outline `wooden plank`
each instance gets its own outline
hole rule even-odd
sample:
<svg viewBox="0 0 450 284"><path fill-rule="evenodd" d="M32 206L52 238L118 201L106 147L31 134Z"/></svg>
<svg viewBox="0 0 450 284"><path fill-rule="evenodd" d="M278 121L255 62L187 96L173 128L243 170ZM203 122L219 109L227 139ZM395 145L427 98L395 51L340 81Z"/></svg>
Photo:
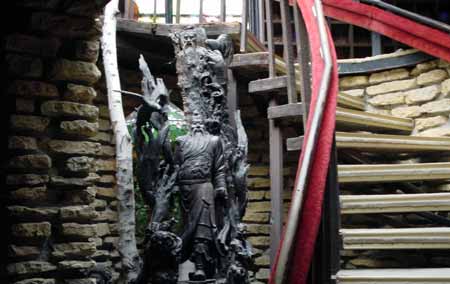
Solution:
<svg viewBox="0 0 450 284"><path fill-rule="evenodd" d="M258 69L263 68L267 70L268 64L269 58L268 60L269 55L268 52L256 52L252 53L248 53L238 54L233 55L233 59L230 65L229 64L229 68L233 69L246 68L244 69L250 68L254 69L252 68Z"/></svg>
<svg viewBox="0 0 450 284"><path fill-rule="evenodd" d="M253 81L250 82L248 86L248 92L251 93L264 93L285 90L287 86L287 76L280 76L278 77L261 79Z"/></svg>
<svg viewBox="0 0 450 284"><path fill-rule="evenodd" d="M287 150L288 151L297 151L301 150L304 138L304 136L299 136L297 137L287 138L286 142Z"/></svg>
<svg viewBox="0 0 450 284"><path fill-rule="evenodd" d="M341 229L340 233L343 239L343 245L344 249L351 249L356 250L379 249L383 250L388 249L450 249L450 227L427 227L425 228L411 228L363 229Z"/></svg>
<svg viewBox="0 0 450 284"><path fill-rule="evenodd" d="M415 152L444 151L450 151L450 138L444 137L423 137L400 135L370 134L372 133L355 133L337 132L336 135L337 147L340 149L358 149L358 151L375 152L394 152L398 153Z"/></svg>
<svg viewBox="0 0 450 284"><path fill-rule="evenodd" d="M336 110L336 123L337 129L341 129L346 130L351 129L362 130L366 130L375 132L379 131L386 132L404 132L409 134L413 129L413 121L410 119L400 118L392 116L377 114L337 107Z"/></svg>
<svg viewBox="0 0 450 284"><path fill-rule="evenodd" d="M339 284L424 284L428 283L439 284L445 284L450 283L450 268L409 268L405 269L362 269L342 270L337 273L336 277Z"/></svg>
<svg viewBox="0 0 450 284"><path fill-rule="evenodd" d="M281 238L283 219L283 160L283 141L281 129L277 127L274 120L270 119L269 121L270 165L270 180L271 202L271 232L270 236L271 242L270 248L271 256L270 254L271 263L274 263L279 243ZM270 103L271 108L272 107L276 106L276 102L273 98Z"/></svg>
<svg viewBox="0 0 450 284"><path fill-rule="evenodd" d="M368 214L381 213L416 212L439 211L450 211L450 193L431 193L427 194L394 194L372 195L341 195L340 200L341 214Z"/></svg>
<svg viewBox="0 0 450 284"><path fill-rule="evenodd" d="M280 5L282 25L283 51L284 49L284 60L286 64L287 70L287 94L289 103L295 103L299 100L297 98L295 73L294 62L295 61L294 56L292 40L292 29L289 8L287 0L280 0Z"/></svg>
<svg viewBox="0 0 450 284"><path fill-rule="evenodd" d="M341 183L352 183L373 182L384 183L388 182L411 181L442 180L450 179L450 162L442 163L425 163L403 164L388 164L366 165L362 164L354 165L338 165L339 181Z"/></svg>
<svg viewBox="0 0 450 284"><path fill-rule="evenodd" d="M275 119L280 118L295 117L303 115L303 108L302 103L291 103L293 104L289 104L274 106L270 106L268 109L268 119Z"/></svg>
<svg viewBox="0 0 450 284"><path fill-rule="evenodd" d="M365 103L363 99L358 97L351 96L344 93L339 93L338 96L338 100L337 102L338 106L344 107L352 109L361 110L365 110Z"/></svg>
<svg viewBox="0 0 450 284"><path fill-rule="evenodd" d="M240 24L235 22L231 23L214 23L192 24L160 24L154 23L140 22L132 20L122 19L118 19L117 24L117 31L122 32L131 33L143 37L162 36L169 37L171 33L177 30L181 30L187 26L198 26L204 28L208 36L217 36L221 34L225 34L236 35L240 33Z"/></svg>

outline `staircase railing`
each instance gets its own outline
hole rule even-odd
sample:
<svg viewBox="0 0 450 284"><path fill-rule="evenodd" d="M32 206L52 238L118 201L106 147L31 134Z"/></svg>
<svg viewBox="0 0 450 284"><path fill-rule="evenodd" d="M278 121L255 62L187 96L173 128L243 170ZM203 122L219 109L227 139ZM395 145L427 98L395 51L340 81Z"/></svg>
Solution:
<svg viewBox="0 0 450 284"><path fill-rule="evenodd" d="M306 143L303 148L304 153L304 157L301 163L298 177L294 189L293 198L286 225L284 238L281 247L275 274L275 284L282 284L285 278L288 264L290 259L293 246L296 235L301 213L304 195L308 180L312 160L322 120L324 107L327 99L328 89L331 77L332 62L325 22L321 0L315 0L314 7L311 7L315 13L319 29L321 48L324 64L323 76L321 79L320 87L314 112L313 114L309 132L306 138Z"/></svg>

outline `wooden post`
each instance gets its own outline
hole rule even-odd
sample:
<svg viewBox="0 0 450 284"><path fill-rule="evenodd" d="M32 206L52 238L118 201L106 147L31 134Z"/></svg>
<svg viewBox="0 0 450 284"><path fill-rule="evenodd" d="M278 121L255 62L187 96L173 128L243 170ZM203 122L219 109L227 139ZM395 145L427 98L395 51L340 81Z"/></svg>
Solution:
<svg viewBox="0 0 450 284"><path fill-rule="evenodd" d="M154 5L153 9L154 7L153 16L153 23L156 23L157 21L157 0L154 0Z"/></svg>
<svg viewBox="0 0 450 284"><path fill-rule="evenodd" d="M248 12L248 0L242 0L242 9L241 26L240 45L240 51L241 53L245 53L246 52L247 42L247 32Z"/></svg>
<svg viewBox="0 0 450 284"><path fill-rule="evenodd" d="M382 51L381 39L381 35L380 34L375 32L371 32L371 42L372 52L372 56L380 55Z"/></svg>
<svg viewBox="0 0 450 284"><path fill-rule="evenodd" d="M124 13L123 17L126 19L132 19L133 17L133 13L132 1L130 0L125 0L124 3Z"/></svg>
<svg viewBox="0 0 450 284"><path fill-rule="evenodd" d="M181 4L181 0L177 0L176 9L176 23L179 24L180 22L180 16Z"/></svg>
<svg viewBox="0 0 450 284"><path fill-rule="evenodd" d="M283 225L283 141L281 129L276 124L274 119L269 119L270 167L270 181L271 203L271 230L270 237L271 241L270 248L270 255L271 265L275 263L275 260L278 246L280 242ZM277 104L274 98L270 102L270 106L276 106Z"/></svg>
<svg viewBox="0 0 450 284"><path fill-rule="evenodd" d="M222 22L226 22L226 0L219 0L221 1L220 4L221 2L220 11L220 21Z"/></svg>
<svg viewBox="0 0 450 284"><path fill-rule="evenodd" d="M200 0L199 16L199 23L203 23L204 22L203 15L203 0Z"/></svg>
<svg viewBox="0 0 450 284"><path fill-rule="evenodd" d="M118 211L118 223L119 239L118 248L121 258L122 265L120 283L136 283L141 273L143 264L137 249L137 244L135 236L135 207L133 175L132 144L131 138L126 123L123 109L121 93L114 90L121 90L118 68L116 41L116 16L119 12L118 7L119 0L112 0L105 7L102 43L103 59L107 90L109 112L114 134L116 145L116 169L117 189Z"/></svg>
<svg viewBox="0 0 450 284"><path fill-rule="evenodd" d="M258 13L258 17L259 33L258 38L260 42L264 43L266 39L265 34L265 21L264 8L265 10L264 4L264 0L258 0L259 6Z"/></svg>
<svg viewBox="0 0 450 284"><path fill-rule="evenodd" d="M299 100L297 99L296 84L295 72L294 63L294 59L292 39L292 29L288 3L284 0L280 0L280 4L282 27L282 34L284 53L284 60L286 65L287 81L287 89L288 99L289 103L295 103Z"/></svg>
<svg viewBox="0 0 450 284"><path fill-rule="evenodd" d="M273 34L272 7L272 0L265 0L266 21L267 33L267 46L268 52L269 74L269 78L272 78L276 76L275 65L275 54L273 38Z"/></svg>
<svg viewBox="0 0 450 284"><path fill-rule="evenodd" d="M165 0L165 20L167 24L172 24L173 22L173 0Z"/></svg>
<svg viewBox="0 0 450 284"><path fill-rule="evenodd" d="M294 21L295 31L297 50L297 59L299 66L300 90L301 98L303 109L303 121L304 129L306 129L307 120L308 116L311 98L310 74L310 53L308 40L308 36L303 18L300 12L298 5L294 5Z"/></svg>

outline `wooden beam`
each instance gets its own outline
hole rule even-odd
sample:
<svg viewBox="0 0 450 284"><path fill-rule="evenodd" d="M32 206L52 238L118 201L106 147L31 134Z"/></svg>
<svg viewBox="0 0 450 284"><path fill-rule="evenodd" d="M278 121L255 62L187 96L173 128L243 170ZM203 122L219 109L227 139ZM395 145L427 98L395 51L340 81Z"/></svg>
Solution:
<svg viewBox="0 0 450 284"><path fill-rule="evenodd" d="M336 132L336 140L338 149L358 149L358 151L367 152L394 152L398 153L415 152L444 151L450 151L450 138L444 137L423 137L400 135L370 134L372 133L358 133Z"/></svg>
<svg viewBox="0 0 450 284"><path fill-rule="evenodd" d="M256 52L252 53L248 53L238 54L233 55L233 59L230 65L229 64L229 68L233 69L237 69L242 68L247 69L251 68L252 69L263 69L267 70L268 66L268 60L269 55L268 52Z"/></svg>
<svg viewBox="0 0 450 284"><path fill-rule="evenodd" d="M273 106L268 107L268 119L274 119L292 117L297 117L303 115L303 108L302 103L293 103L289 104Z"/></svg>
<svg viewBox="0 0 450 284"><path fill-rule="evenodd" d="M344 249L360 250L379 249L383 250L388 249L450 249L450 227L426 227L424 228L409 228L363 229L341 229L340 232L343 238L343 245Z"/></svg>
<svg viewBox="0 0 450 284"><path fill-rule="evenodd" d="M450 283L450 268L427 268L423 269L413 268L409 268L405 269L363 269L341 270L336 276L339 284L425 284L429 283L436 284L441 284Z"/></svg>
<svg viewBox="0 0 450 284"><path fill-rule="evenodd" d="M400 118L392 116L370 113L362 111L354 110L338 107L336 110L336 123L337 129L342 129L346 130L350 129L374 131L375 132L379 131L388 132L404 132L409 134L413 129L413 121L410 119Z"/></svg>
<svg viewBox="0 0 450 284"><path fill-rule="evenodd" d="M287 76L280 76L278 77L261 79L249 82L248 91L250 93L264 93L277 91L286 90L287 84Z"/></svg>
<svg viewBox="0 0 450 284"><path fill-rule="evenodd" d="M271 263L274 263L279 243L281 239L283 219L283 188L284 190L283 181L283 141L281 129L277 127L274 120L270 119L269 124L270 162L270 180L271 202L271 232L270 237L271 241L270 250L271 256L270 254ZM270 103L271 108L272 107L276 106L276 102L273 98Z"/></svg>
<svg viewBox="0 0 450 284"><path fill-rule="evenodd" d="M439 211L450 211L450 193L430 193L428 194L394 194L372 195L341 195L340 200L341 214L370 214L377 213L416 212Z"/></svg>
<svg viewBox="0 0 450 284"><path fill-rule="evenodd" d="M129 33L143 37L162 36L169 37L171 33L177 30L181 30L187 26L196 26L204 28L208 36L217 36L221 34L226 34L235 35L239 34L240 30L240 24L235 22L231 23L215 23L193 24L185 25L187 24L162 24L141 22L133 21L135 20L118 19L117 24L117 31L122 32Z"/></svg>
<svg viewBox="0 0 450 284"><path fill-rule="evenodd" d="M425 163L403 164L388 164L366 165L362 164L354 165L338 165L339 180L340 184L347 183L375 182L380 183L406 181L446 180L450 178L450 162L442 163Z"/></svg>

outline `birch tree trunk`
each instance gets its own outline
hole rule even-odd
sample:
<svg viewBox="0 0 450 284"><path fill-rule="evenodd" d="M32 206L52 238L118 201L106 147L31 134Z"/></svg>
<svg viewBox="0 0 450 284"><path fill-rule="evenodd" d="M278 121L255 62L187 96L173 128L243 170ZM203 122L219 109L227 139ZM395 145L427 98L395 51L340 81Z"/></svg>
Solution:
<svg viewBox="0 0 450 284"><path fill-rule="evenodd" d="M118 68L116 42L116 16L119 12L118 7L119 0L111 0L105 8L102 43L103 60L107 89L109 113L113 129L116 146L117 174L116 175L117 181L119 222L118 226L119 232L119 241L118 248L122 261L122 269L119 283L130 284L137 282L142 270L142 261L138 253L135 235L135 206L133 182L132 145L130 135L128 131L123 110L121 93L113 91L121 89Z"/></svg>

